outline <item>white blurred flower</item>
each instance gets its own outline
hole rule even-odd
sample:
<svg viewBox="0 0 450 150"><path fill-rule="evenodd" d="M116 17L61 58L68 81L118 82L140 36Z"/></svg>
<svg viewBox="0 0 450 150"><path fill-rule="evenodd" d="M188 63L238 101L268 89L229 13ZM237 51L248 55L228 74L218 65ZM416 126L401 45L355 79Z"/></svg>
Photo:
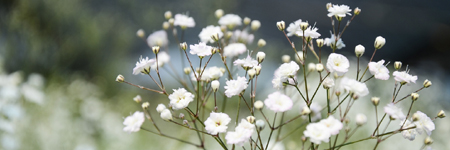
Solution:
<svg viewBox="0 0 450 150"><path fill-rule="evenodd" d="M249 68L253 68L253 67L258 65L258 61L250 57L250 55L247 55L247 57L243 59L238 59L234 61L234 65L237 66L238 66L238 65L242 67L246 70L251 69Z"/></svg>
<svg viewBox="0 0 450 150"><path fill-rule="evenodd" d="M174 19L174 24L175 26L179 26L183 28L190 27L195 27L195 22L193 18L183 14L176 14L174 18L175 20Z"/></svg>
<svg viewBox="0 0 450 150"><path fill-rule="evenodd" d="M167 34L165 30L158 30L160 31L156 31L149 35L147 39L147 44L150 46L148 47L158 46L163 47L167 46L169 42Z"/></svg>
<svg viewBox="0 0 450 150"><path fill-rule="evenodd" d="M160 113L164 110L167 109L165 105L163 104L158 104L156 108L157 112Z"/></svg>
<svg viewBox="0 0 450 150"><path fill-rule="evenodd" d="M299 30L300 32L302 31L300 27L300 23L303 21L300 19L298 20L293 22L289 24L288 28L286 28L287 33L288 31L287 36L291 36L296 34Z"/></svg>
<svg viewBox="0 0 450 150"><path fill-rule="evenodd" d="M211 112L210 115L204 123L205 125L205 130L209 133L213 135L215 135L219 133L223 133L227 131L228 126L227 126L231 120L231 118L225 113L219 113Z"/></svg>
<svg viewBox="0 0 450 150"><path fill-rule="evenodd" d="M343 128L343 124L337 119L336 119L332 116L330 116L326 119L324 119L319 122L319 123L324 125L326 126L328 131L331 135L335 135L339 134L339 131Z"/></svg>
<svg viewBox="0 0 450 150"><path fill-rule="evenodd" d="M337 73L338 76L341 76L347 72L350 64L349 63L348 59L344 56L340 54L335 53L331 53L328 58L326 66L329 72L330 71L332 73Z"/></svg>
<svg viewBox="0 0 450 150"><path fill-rule="evenodd" d="M324 79L322 83L324 87L329 88L335 87L334 86L335 84L333 79L329 77L328 77Z"/></svg>
<svg viewBox="0 0 450 150"><path fill-rule="evenodd" d="M133 68L133 74L136 75L140 73L147 72L149 72L150 67L156 62L155 59L149 59L148 57L144 58L141 57L139 61L136 64L135 68Z"/></svg>
<svg viewBox="0 0 450 150"><path fill-rule="evenodd" d="M225 138L227 142L227 144L235 144L239 146L243 146L243 144L249 140L254 131L254 125L250 123L245 119L242 119L241 121L235 129L235 131L233 132L227 132Z"/></svg>
<svg viewBox="0 0 450 150"><path fill-rule="evenodd" d="M168 109L166 109L161 112L160 117L164 120L168 121L173 119L172 116L172 114L170 110Z"/></svg>
<svg viewBox="0 0 450 150"><path fill-rule="evenodd" d="M360 82L354 79L346 78L348 77L343 77L341 80L340 84L340 88L344 90L345 90L345 92L351 93L354 99L365 96L369 94L369 91L365 83Z"/></svg>
<svg viewBox="0 0 450 150"><path fill-rule="evenodd" d="M291 109L293 105L293 102L290 97L287 96L277 91L271 94L269 94L267 99L265 99L264 103L267 108L275 112L284 112Z"/></svg>
<svg viewBox="0 0 450 150"><path fill-rule="evenodd" d="M223 73L224 68L220 68L215 66L211 67L206 68L204 72L203 71L202 79L204 75L206 78L210 80L214 80L218 79L224 75L224 71Z"/></svg>
<svg viewBox="0 0 450 150"><path fill-rule="evenodd" d="M168 96L170 100L170 103L173 109L176 110L182 109L186 108L189 104L191 102L194 100L194 95L191 93L187 91L183 88L178 88L180 89L173 89L174 92Z"/></svg>
<svg viewBox="0 0 450 150"><path fill-rule="evenodd" d="M318 104L314 102L314 103L311 104L309 108L311 112L310 114L311 116L311 121L314 122L320 119L321 119L321 113L322 107ZM306 104L302 104L301 106L300 104L300 113L303 112L303 108L308 106ZM302 116L302 119L309 119L308 117L310 116Z"/></svg>
<svg viewBox="0 0 450 150"><path fill-rule="evenodd" d="M234 57L239 55L245 52L247 49L245 45L246 44L238 43L233 43L231 44L230 44L225 47L224 48L224 53L223 51L224 56L229 57Z"/></svg>
<svg viewBox="0 0 450 150"><path fill-rule="evenodd" d="M414 121L413 124L416 125L416 131L420 134L422 134L425 130L425 133L429 136L431 135L431 131L435 130L435 124L433 122L427 115L420 111L418 111L412 115L417 118L417 121Z"/></svg>
<svg viewBox="0 0 450 150"><path fill-rule="evenodd" d="M14 120L22 118L25 114L25 112L22 106L16 103L6 103L8 104L4 104L0 105L0 109L3 117L4 115L5 117L11 119L9 120Z"/></svg>
<svg viewBox="0 0 450 150"><path fill-rule="evenodd" d="M223 16L219 19L218 23L223 26L227 26L232 28L232 27L236 26L240 26L242 23L242 19L238 15L232 14L227 14Z"/></svg>
<svg viewBox="0 0 450 150"><path fill-rule="evenodd" d="M3 134L0 140L0 144L2 148L4 148L6 150L12 150L19 149L21 144L20 145L20 141L15 136L7 134Z"/></svg>
<svg viewBox="0 0 450 150"><path fill-rule="evenodd" d="M392 118L401 120L405 119L405 116L402 111L401 108L396 107L393 103L390 103L384 107L384 109L385 113L389 115Z"/></svg>
<svg viewBox="0 0 450 150"><path fill-rule="evenodd" d="M162 67L162 66L170 61L170 57L168 53L164 51L160 52L158 54L158 63L155 62L151 67L152 70L156 70L157 68L157 64L158 66L158 67ZM154 58L155 60L157 59L155 58Z"/></svg>
<svg viewBox="0 0 450 150"><path fill-rule="evenodd" d="M199 55L197 56L202 57L212 55L212 48L214 48L205 44L207 43L201 42L198 44L190 45L190 54L195 55Z"/></svg>
<svg viewBox="0 0 450 150"><path fill-rule="evenodd" d="M410 129L408 130L404 130L401 132L403 137L408 140L412 141L414 140L417 133L416 129ZM405 129L410 128L416 126L409 120L404 120L400 122L400 126L403 125L403 128L401 129Z"/></svg>
<svg viewBox="0 0 450 150"><path fill-rule="evenodd" d="M279 70L279 74L282 79L285 79L294 77L297 73L297 72L300 68L298 64L293 61L292 61L288 63L284 63L278 68Z"/></svg>
<svg viewBox="0 0 450 150"><path fill-rule="evenodd" d="M307 37L309 37L313 39L317 38L321 36L322 35L317 32L318 28L314 27L310 27L312 26L308 27L305 31L301 30L296 32L297 37L298 36L302 36L303 37L304 35L305 39Z"/></svg>
<svg viewBox="0 0 450 150"><path fill-rule="evenodd" d="M345 5L334 5L328 9L328 13L329 12L327 16L330 17L334 16L341 17L346 17L346 15L347 15L351 16L350 11L351 13L351 8L350 10L349 6Z"/></svg>
<svg viewBox="0 0 450 150"><path fill-rule="evenodd" d="M334 34L331 33L331 37L329 38L325 38L324 43L326 45L330 47L332 47L336 46L337 49L341 49L345 47L346 46L343 41L342 38L339 38L337 42L336 43L336 38Z"/></svg>
<svg viewBox="0 0 450 150"><path fill-rule="evenodd" d="M233 42L247 44L252 44L254 40L254 35L249 33L247 32L249 31L243 30L244 31L239 30L235 30L233 34L232 35L231 39Z"/></svg>
<svg viewBox="0 0 450 150"><path fill-rule="evenodd" d="M31 102L33 102L37 104L42 105L44 102L45 97L45 93L40 89L36 87L29 84L30 83L26 83L21 86L21 91L25 99Z"/></svg>
<svg viewBox="0 0 450 150"><path fill-rule="evenodd" d="M400 83L409 85L411 82L414 83L416 82L417 78L417 76L413 76L409 74L405 71L400 71L402 72L396 71L393 72L394 79L398 82L400 82Z"/></svg>
<svg viewBox="0 0 450 150"><path fill-rule="evenodd" d="M367 122L367 118L366 115L359 113L356 115L356 119L354 120L356 120L356 124L360 126L365 124Z"/></svg>
<svg viewBox="0 0 450 150"><path fill-rule="evenodd" d="M225 95L229 98L233 96L238 95L244 90L248 87L247 80L245 77L242 77L238 76L237 79L233 80L230 80L226 81L226 86L224 86L225 90Z"/></svg>
<svg viewBox="0 0 450 150"><path fill-rule="evenodd" d="M328 129L327 130L327 126L321 123L311 123L307 125L306 129L303 133L305 137L309 137L309 140L313 143L317 144L321 144L321 142L325 142L327 143L329 142L329 138L331 135Z"/></svg>
<svg viewBox="0 0 450 150"><path fill-rule="evenodd" d="M388 80L389 78L389 71L386 66L383 65L385 61L383 59L377 62L371 62L368 64L370 73L375 76L376 79L384 80Z"/></svg>
<svg viewBox="0 0 450 150"><path fill-rule="evenodd" d="M224 34L223 33L221 30L222 29L218 26L216 26L210 25L206 27L202 29L202 30L199 35L199 37L201 41L201 42L208 43L206 42L214 43L214 41L211 37L212 35L217 34L218 34L219 39L220 38L222 38Z"/></svg>
<svg viewBox="0 0 450 150"><path fill-rule="evenodd" d="M123 123L123 125L125 125L126 126L122 129L126 132L130 132L128 133L135 132L139 131L141 126L143 123L145 119L144 114L143 112L136 111L133 115L126 117Z"/></svg>

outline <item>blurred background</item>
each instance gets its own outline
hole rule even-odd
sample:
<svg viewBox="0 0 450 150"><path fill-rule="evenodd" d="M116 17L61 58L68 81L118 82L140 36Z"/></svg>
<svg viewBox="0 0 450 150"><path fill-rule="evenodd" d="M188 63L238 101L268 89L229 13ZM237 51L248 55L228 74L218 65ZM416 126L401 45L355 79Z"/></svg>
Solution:
<svg viewBox="0 0 450 150"><path fill-rule="evenodd" d="M0 142L2 149L74 149L78 150L117 149L137 149L180 148L180 143L168 141L175 144L162 144L156 141L160 137L142 132L129 134L122 131L122 119L141 107L131 100L139 93L146 101L152 101L152 109L160 102L164 102L164 98L136 88L115 82L117 74L123 74L129 81L150 87L155 86L146 78L132 75L132 69L140 55L147 56L153 55L146 43L136 36L136 31L143 28L148 34L161 29L165 11L170 10L173 14L187 13L195 19L196 27L186 31L186 42L190 45L199 41L198 34L206 25L217 25L217 19L213 16L216 9L261 21L262 26L255 34L255 42L260 38L265 39L268 44L262 49L268 56L265 61L271 62L265 78L271 80L273 71L281 63L280 56L292 53L291 47L275 25L277 21L283 20L288 24L299 19L305 20L319 28L322 38L330 37L331 23L324 5L329 1L311 1L289 0L282 1L256 0L239 1L235 0L218 0L214 1L198 0L189 1L177 0L169 1L119 0L0 0L0 31L1 85L2 101L0 105L2 116L0 123ZM430 79L433 83L432 89L426 89L421 107L432 117L439 109L449 110L450 82L449 76L450 66L448 59L450 55L449 37L450 33L450 1L439 1L427 2L416 0L405 2L385 0L379 1L348 1L332 2L349 5L351 9L358 7L362 9L361 14L354 19L342 38L347 47L337 51L347 56L354 56L354 46L361 44L366 47L365 62L370 58L375 37L382 35L388 43L375 55L374 60L402 61L404 66L409 65L410 73L419 76L418 84L413 89L420 86L425 79ZM178 56L177 44L171 38L169 49ZM448 119L437 120L437 128L450 124ZM271 83L262 83L260 89L271 88ZM438 142L448 135L435 135ZM441 143L438 148L445 149L446 145ZM168 87L179 87L174 83ZM323 53L330 53L329 47ZM404 142L410 142L400 138Z"/></svg>

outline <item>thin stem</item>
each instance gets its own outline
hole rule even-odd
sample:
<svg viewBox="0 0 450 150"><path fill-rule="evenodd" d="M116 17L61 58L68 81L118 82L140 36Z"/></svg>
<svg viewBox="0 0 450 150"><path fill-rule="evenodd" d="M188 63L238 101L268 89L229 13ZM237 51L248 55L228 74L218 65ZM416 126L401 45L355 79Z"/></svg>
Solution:
<svg viewBox="0 0 450 150"><path fill-rule="evenodd" d="M142 89L154 92L161 94L163 94L168 95L168 94L162 91L158 91L158 90L151 89L138 85L133 84L126 81L122 81L125 83L139 88Z"/></svg>
<svg viewBox="0 0 450 150"><path fill-rule="evenodd" d="M199 145L186 141L170 136L160 133L155 132L144 128L142 126L141 129L150 133L151 133L162 136L168 138L176 140L180 142L181 142L195 146L200 148L204 148L203 147L202 145Z"/></svg>
<svg viewBox="0 0 450 150"><path fill-rule="evenodd" d="M396 104L401 101L411 96L411 94L409 94L404 97L400 99L396 102L393 103ZM426 87L423 87L413 92L414 93L416 93L420 91Z"/></svg>

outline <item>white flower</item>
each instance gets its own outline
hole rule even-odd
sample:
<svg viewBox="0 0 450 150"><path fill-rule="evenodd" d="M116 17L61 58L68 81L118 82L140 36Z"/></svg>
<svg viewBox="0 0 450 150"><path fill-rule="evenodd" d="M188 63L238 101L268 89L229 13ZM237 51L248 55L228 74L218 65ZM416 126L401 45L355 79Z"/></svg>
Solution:
<svg viewBox="0 0 450 150"><path fill-rule="evenodd" d="M402 72L396 71L393 72L394 79L398 82L400 82L400 83L409 85L411 82L414 83L416 82L417 78L417 76L414 76L410 75L405 71L400 71Z"/></svg>
<svg viewBox="0 0 450 150"><path fill-rule="evenodd" d="M404 130L401 132L403 137L408 140L412 141L414 140L417 133L416 129L410 129L408 130ZM401 129L405 129L410 128L415 126L411 121L407 120L404 120L400 122L400 125L403 125L403 128Z"/></svg>
<svg viewBox="0 0 450 150"><path fill-rule="evenodd" d="M160 113L164 110L167 109L165 105L163 104L158 104L156 108L157 112Z"/></svg>
<svg viewBox="0 0 450 150"><path fill-rule="evenodd" d="M332 73L337 73L338 76L341 76L347 72L349 67L349 63L348 59L344 56L340 54L335 53L331 53L328 58L326 66L327 66L328 71L329 71Z"/></svg>
<svg viewBox="0 0 450 150"><path fill-rule="evenodd" d="M244 90L248 87L247 80L245 77L242 77L238 76L237 79L233 80L230 80L226 81L226 86L224 86L225 90L225 95L229 98L233 96L238 95Z"/></svg>
<svg viewBox="0 0 450 150"><path fill-rule="evenodd" d="M247 49L245 45L246 44L238 43L233 43L231 44L230 44L225 47L224 48L224 53L223 51L224 56L229 57L234 57L239 55L245 52Z"/></svg>
<svg viewBox="0 0 450 150"><path fill-rule="evenodd" d="M136 65L134 69L133 67L133 74L136 75L140 73L149 72L150 67L156 62L154 59L148 59L148 57L144 58L141 57L139 61L135 63L137 64Z"/></svg>
<svg viewBox="0 0 450 150"><path fill-rule="evenodd" d="M177 26L181 26L182 28L191 27L195 27L195 22L193 18L192 17L188 17L187 15L180 14L176 14L174 18L175 19L174 21L174 25Z"/></svg>
<svg viewBox="0 0 450 150"><path fill-rule="evenodd" d="M192 93L188 92L183 88L178 88L180 89L173 89L174 92L173 93L169 95L170 103L173 109L176 110L182 109L186 108L189 104L191 102L194 100L194 96Z"/></svg>
<svg viewBox="0 0 450 150"><path fill-rule="evenodd" d="M328 131L331 135L336 135L340 133L338 132L342 129L343 125L340 121L336 119L332 116L330 116L326 119L324 119L319 122L319 123L323 124L327 127Z"/></svg>
<svg viewBox="0 0 450 150"><path fill-rule="evenodd" d="M214 43L214 41L211 37L212 35L217 34L218 34L219 39L220 38L222 38L224 34L223 33L221 30L222 29L218 26L214 26L212 25L208 26L202 29L202 30L199 35L200 40L205 43L210 42L210 43Z"/></svg>
<svg viewBox="0 0 450 150"><path fill-rule="evenodd" d="M258 65L258 61L250 57L250 55L247 55L247 57L243 59L238 59L234 61L234 65L236 66L240 65L242 67L246 70L251 69L249 68L253 68L253 67Z"/></svg>
<svg viewBox="0 0 450 150"><path fill-rule="evenodd" d="M314 27L310 27L312 26L308 27L305 31L301 30L296 32L296 35L299 36L309 37L314 39L319 37L322 35L317 32L318 28Z"/></svg>
<svg viewBox="0 0 450 150"><path fill-rule="evenodd" d="M212 55L212 49L213 47L206 45L206 43L201 42L198 44L190 45L190 54L195 55L199 55L197 56L202 57Z"/></svg>
<svg viewBox="0 0 450 150"><path fill-rule="evenodd" d="M435 125L431 119L425 114L420 111L418 111L412 115L417 118L417 121L414 121L413 124L416 125L416 131L420 134L422 134L424 130L428 136L430 136L432 131L435 129Z"/></svg>
<svg viewBox="0 0 450 150"><path fill-rule="evenodd" d="M327 89L334 87L335 84L333 79L328 77L329 78L325 78L322 83L324 87L329 88Z"/></svg>
<svg viewBox="0 0 450 150"><path fill-rule="evenodd" d="M289 62L291 63L285 63L281 65L278 69L279 69L279 75L283 78L290 78L294 77L297 73L297 72L300 68L298 64L293 61Z"/></svg>
<svg viewBox="0 0 450 150"><path fill-rule="evenodd" d="M227 14L223 16L219 19L218 23L223 26L227 26L232 28L232 27L241 25L242 23L242 19L238 15L232 14Z"/></svg>
<svg viewBox="0 0 450 150"><path fill-rule="evenodd" d="M384 109L385 113L389 115L392 118L401 120L405 119L405 116L402 111L401 108L396 107L393 103L389 103L388 105L384 107Z"/></svg>
<svg viewBox="0 0 450 150"><path fill-rule="evenodd" d="M170 60L170 56L166 53L168 52L163 51L161 52L159 52L158 55L158 61L157 61L158 63L155 62L151 67L151 69L156 70L157 68L157 64L159 68L163 66L164 64L169 62ZM155 57L154 59L156 59Z"/></svg>
<svg viewBox="0 0 450 150"><path fill-rule="evenodd" d="M311 121L314 122L320 119L321 119L321 113L322 107L316 103L315 102L311 104L309 108L311 112L310 113L311 117ZM300 104L300 113L304 111L303 108L308 106L306 104L302 104L301 106ZM302 116L302 119L309 119L309 116Z"/></svg>
<svg viewBox="0 0 450 150"><path fill-rule="evenodd" d="M336 43L336 39L335 35L330 32L331 36L330 38L326 38L325 37L324 44L330 47L332 47L336 46L337 49L341 49L345 47L346 46L343 41L342 38L339 38L337 42Z"/></svg>
<svg viewBox="0 0 450 150"><path fill-rule="evenodd" d="M305 137L309 137L311 142L315 143L316 144L321 144L321 142L325 142L327 143L329 142L329 138L331 135L328 129L327 130L327 126L321 123L312 123L308 124L305 131L303 132Z"/></svg>
<svg viewBox="0 0 450 150"><path fill-rule="evenodd" d="M133 115L126 117L123 123L123 125L125 125L126 126L122 129L126 132L130 132L128 133L135 132L139 131L141 126L143 123L145 119L144 114L143 112L136 111Z"/></svg>
<svg viewBox="0 0 450 150"><path fill-rule="evenodd" d="M288 31L287 36L291 36L295 34L299 31L301 32L302 31L300 27L300 23L303 21L300 19L296 21L293 21L295 22L289 24L288 28L286 28L287 33Z"/></svg>
<svg viewBox="0 0 450 150"><path fill-rule="evenodd" d="M167 34L165 30L158 30L160 31L156 31L149 35L147 39L147 43L150 47L157 46L163 47L167 46L169 41L168 38Z"/></svg>
<svg viewBox="0 0 450 150"><path fill-rule="evenodd" d="M354 99L368 95L369 93L368 89L365 83L360 82L354 79L350 79L350 78L345 77L341 79L340 86L341 90L345 90L345 92L351 93Z"/></svg>
<svg viewBox="0 0 450 150"><path fill-rule="evenodd" d="M384 80L388 80L389 78L389 71L386 66L383 65L385 61L383 59L377 62L371 62L368 64L370 73L375 76L376 79Z"/></svg>
<svg viewBox="0 0 450 150"><path fill-rule="evenodd" d="M265 99L264 103L266 107L275 112L284 112L291 109L293 105L293 102L290 97L287 96L277 91L271 94L269 94L267 99Z"/></svg>
<svg viewBox="0 0 450 150"><path fill-rule="evenodd" d="M367 121L367 119L366 115L360 113L356 115L356 124L360 126L365 124Z"/></svg>
<svg viewBox="0 0 450 150"><path fill-rule="evenodd" d="M168 121L173 119L172 116L171 111L168 109L166 109L162 111L160 115L160 117L164 120Z"/></svg>
<svg viewBox="0 0 450 150"><path fill-rule="evenodd" d="M254 125L250 123L245 119L242 119L241 121L235 129L235 131L233 132L227 132L227 134L225 137L226 141L227 139L227 144L235 144L239 146L243 146L243 144L249 140L254 131Z"/></svg>
<svg viewBox="0 0 450 150"><path fill-rule="evenodd" d="M202 76L206 76L209 80L214 80L218 79L223 76L224 72L224 68L220 68L215 66L211 67L206 68Z"/></svg>
<svg viewBox="0 0 450 150"><path fill-rule="evenodd" d="M211 86L214 92L218 92L216 91L218 90L220 86L220 82L217 80L215 80L211 82Z"/></svg>
<svg viewBox="0 0 450 150"><path fill-rule="evenodd" d="M345 5L334 5L328 9L328 13L329 12L327 16L330 17L334 16L341 17L346 17L346 15L350 15L351 17L350 11L351 13L351 8L350 10L349 6Z"/></svg>
<svg viewBox="0 0 450 150"><path fill-rule="evenodd" d="M223 113L219 113L211 112L210 115L206 121L204 122L206 131L211 134L213 135L217 135L219 133L225 133L228 127L227 126L231 120L231 119L227 114Z"/></svg>
<svg viewBox="0 0 450 150"><path fill-rule="evenodd" d="M236 43L252 44L252 43L254 39L254 35L247 32L249 31L245 30L243 31L239 30L235 30L233 34L232 33L231 41L235 42Z"/></svg>

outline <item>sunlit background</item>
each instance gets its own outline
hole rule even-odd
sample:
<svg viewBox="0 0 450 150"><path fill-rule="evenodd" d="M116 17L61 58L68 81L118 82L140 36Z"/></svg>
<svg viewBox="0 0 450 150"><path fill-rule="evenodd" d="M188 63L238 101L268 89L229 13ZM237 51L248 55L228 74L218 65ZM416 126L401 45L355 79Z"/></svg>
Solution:
<svg viewBox="0 0 450 150"><path fill-rule="evenodd" d="M255 34L255 40L249 50L256 48L256 41L261 38L267 40L267 45L259 50L266 52L266 69L262 78L270 81L274 71L281 62L281 56L287 54L293 57L292 50L285 37L275 26L276 21L284 20L288 24L299 19L305 20L319 28L322 38L330 37L331 25L325 6L328 1L311 1L289 0L279 1L259 0L237 1L239 0L192 1L176 0L172 1L116 0L0 0L0 6L0 133L0 149L41 149L45 150L70 149L78 150L147 149L196 149L190 146L145 132L127 133L122 131L122 119L141 107L131 99L137 95L141 95L144 101L149 101L153 112L158 103L167 103L167 98L162 96L114 81L118 74L123 74L128 81L150 87L156 87L148 77L132 74L132 69L140 56L154 56L144 40L136 36L136 30L143 29L148 34L161 29L164 18L163 13L168 10L175 14L182 13L188 14L195 19L196 27L186 30L184 39L189 45L199 42L198 33L208 25L217 25L217 19L213 16L216 9L261 21L262 26ZM410 73L418 76L418 81L416 85L403 89L400 95L405 95L421 87L422 82L426 79L433 81L433 86L421 93L419 108L431 117L442 109L449 111L450 84L448 59L450 55L450 16L449 1L435 1L431 2L419 1L398 2L384 1L341 1L332 3L349 5L351 9L358 7L362 9L361 14L354 19L342 38L346 46L337 52L354 58L354 47L360 43L367 48L362 61L367 62L373 51L374 38L381 35L387 40L386 44L374 57L375 62L382 59L392 62L388 68L393 69L392 65L394 61L402 61L404 66L411 69ZM435 140L434 149L448 149L449 128L450 121L446 118L436 121L436 130L431 137ZM381 149L419 149L425 136L418 136L413 143L396 134L393 141L380 144ZM371 85L373 96L383 95L390 96L394 85L392 80ZM166 125L167 134L188 138L192 133L157 118L162 125ZM169 50L174 67L181 73L178 45L171 36ZM297 132L283 143L287 149L299 149L301 132ZM274 91L270 82L263 83L258 83L260 94L258 99L264 99L269 92ZM180 87L168 77L162 79L170 89ZM368 95L361 107L371 109ZM365 149L363 144L357 144L348 148ZM326 48L323 54L331 53L330 49ZM365 113L370 119L373 111ZM375 142L368 142L370 150ZM291 116L295 116L298 110L293 110ZM213 149L219 146L215 143L210 147ZM216 61L213 65L221 65L220 61ZM365 133L360 133L359 137L366 137ZM355 112L363 111L356 108Z"/></svg>

